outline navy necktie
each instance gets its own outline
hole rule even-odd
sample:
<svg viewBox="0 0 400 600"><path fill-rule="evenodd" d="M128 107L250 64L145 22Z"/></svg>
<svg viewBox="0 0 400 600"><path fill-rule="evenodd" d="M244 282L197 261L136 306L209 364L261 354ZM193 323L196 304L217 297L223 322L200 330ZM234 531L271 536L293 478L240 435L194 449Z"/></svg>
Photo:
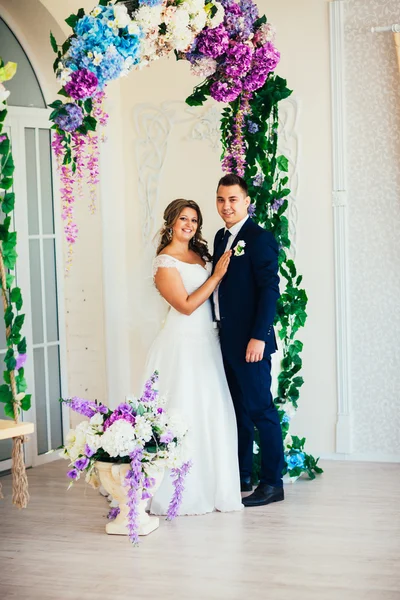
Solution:
<svg viewBox="0 0 400 600"><path fill-rule="evenodd" d="M227 229L225 232L223 237L221 241L221 255L225 252L228 240L231 235L230 231Z"/></svg>

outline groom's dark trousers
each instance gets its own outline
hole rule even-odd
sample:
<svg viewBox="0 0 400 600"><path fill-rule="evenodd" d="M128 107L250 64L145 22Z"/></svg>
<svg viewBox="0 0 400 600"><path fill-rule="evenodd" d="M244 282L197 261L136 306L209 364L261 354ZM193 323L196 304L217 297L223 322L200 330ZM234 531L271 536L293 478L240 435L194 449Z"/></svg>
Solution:
<svg viewBox="0 0 400 600"><path fill-rule="evenodd" d="M271 354L277 349L273 327L279 290L278 263L278 246L273 235L248 219L240 230L232 245L233 252L228 271L221 283L218 292L220 320L217 319L225 370L236 413L238 429L238 449L241 481L246 481L251 477L253 456L254 425L259 433L262 458L260 482L275 486L282 486L282 471L284 466L283 443L279 416L273 402L271 391ZM248 364L245 359L247 346L251 338L264 341L265 345L264 357L262 361ZM214 242L214 266L225 250L224 233L223 228L216 235ZM239 240L245 242L244 254L235 257L234 249Z"/></svg>

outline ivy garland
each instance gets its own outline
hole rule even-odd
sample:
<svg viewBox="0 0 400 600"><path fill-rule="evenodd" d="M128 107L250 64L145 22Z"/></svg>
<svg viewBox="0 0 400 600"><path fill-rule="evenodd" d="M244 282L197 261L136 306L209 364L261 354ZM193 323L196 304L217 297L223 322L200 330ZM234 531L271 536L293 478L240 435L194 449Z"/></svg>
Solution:
<svg viewBox="0 0 400 600"><path fill-rule="evenodd" d="M9 93L5 89L1 82L12 78L16 70L15 63L4 64L0 57L0 122L0 203L1 207L0 222L0 280L6 335L7 351L4 358L5 368L3 374L4 384L0 386L0 402L4 403L4 414L13 419L18 417L20 410L26 411L30 409L31 403L31 394L26 394L27 386L24 374L24 366L26 359L26 338L22 336L21 330L24 323L25 315L20 313L23 305L21 290L15 283L15 269L17 256L17 233L12 231L13 215L15 203L15 195L12 190L14 181L13 176L15 168L9 136L3 132L4 122L7 115L7 106L5 100Z"/></svg>
<svg viewBox="0 0 400 600"><path fill-rule="evenodd" d="M289 160L284 156L278 154L278 103L292 94L288 88L285 80L272 74L263 87L252 93L243 112L243 98L238 98L223 110L221 122L222 163L229 157L233 161L232 170L243 176L249 185L249 194L252 201L252 217L260 225L273 233L279 245L279 271L285 286L277 305L275 326L283 347L283 358L278 379L277 395L274 399L280 418L285 449L285 471L293 479L305 473L312 479L323 471L318 465L319 460L304 451L306 439L289 435L290 421L298 407L300 389L305 380L299 374L302 367L301 353L304 345L297 337L298 332L306 323L307 293L301 286L303 276L298 274L294 261L287 255L291 245L287 214L290 192L288 181ZM209 88L206 82L196 88L186 102L191 106L201 106L209 97ZM240 156L231 153L237 131L238 117L245 120L241 127L244 161L242 165ZM262 460L258 451L258 437L257 432L254 456L253 479L257 482Z"/></svg>

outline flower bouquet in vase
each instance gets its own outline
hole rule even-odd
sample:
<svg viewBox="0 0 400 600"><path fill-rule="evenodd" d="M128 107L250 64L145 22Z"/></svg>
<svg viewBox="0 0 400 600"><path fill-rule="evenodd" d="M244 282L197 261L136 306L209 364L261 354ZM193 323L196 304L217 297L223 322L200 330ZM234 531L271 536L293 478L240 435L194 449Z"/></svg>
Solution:
<svg viewBox="0 0 400 600"><path fill-rule="evenodd" d="M128 535L133 543L138 543L138 535L147 535L159 526L159 518L146 513L148 502L160 485L166 468L170 469L174 485L174 492L166 518L171 521L178 513L184 488L184 480L192 464L185 458L184 444L187 428L176 416L170 417L164 407L164 402L155 387L159 374L155 372L147 382L141 398L128 397L113 411L105 405L75 397L60 400L73 410L89 418L68 433L65 446L62 447L61 456L70 461L70 469L67 474L71 481L70 486L84 474L87 483L96 488L102 485L118 504L111 512L115 519L106 524L107 534Z"/></svg>

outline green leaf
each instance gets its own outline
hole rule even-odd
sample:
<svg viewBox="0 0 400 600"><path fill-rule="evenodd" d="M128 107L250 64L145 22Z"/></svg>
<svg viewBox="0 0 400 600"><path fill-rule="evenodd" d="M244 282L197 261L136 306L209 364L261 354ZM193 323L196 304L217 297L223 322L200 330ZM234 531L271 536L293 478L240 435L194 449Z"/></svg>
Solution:
<svg viewBox="0 0 400 600"><path fill-rule="evenodd" d="M304 381L303 377L297 376L299 377L295 377L292 382L294 386L299 387L301 387L304 383Z"/></svg>
<svg viewBox="0 0 400 600"><path fill-rule="evenodd" d="M13 328L18 329L18 332L22 327L25 319L25 315L23 314L18 314L20 315L16 316L14 323Z"/></svg>
<svg viewBox="0 0 400 600"><path fill-rule="evenodd" d="M61 100L57 100L47 106L50 108L51 108L55 109L60 107L63 103Z"/></svg>
<svg viewBox="0 0 400 600"><path fill-rule="evenodd" d="M200 85L195 87L193 93L186 99L186 103L190 106L199 106L203 105L207 98L210 94L210 88L211 82L207 80Z"/></svg>
<svg viewBox="0 0 400 600"><path fill-rule="evenodd" d="M8 371L4 371L3 374L3 378L5 382L9 385L10 385L10 373Z"/></svg>
<svg viewBox="0 0 400 600"><path fill-rule="evenodd" d="M63 43L62 48L62 54L65 55L68 51L71 45L71 39L77 36L71 36Z"/></svg>
<svg viewBox="0 0 400 600"><path fill-rule="evenodd" d="M7 274L6 277L6 284L7 288L10 288L14 282L15 276L11 274Z"/></svg>
<svg viewBox="0 0 400 600"><path fill-rule="evenodd" d="M27 385L26 380L24 376L19 375L16 377L16 381L18 393L25 392L27 388Z"/></svg>
<svg viewBox="0 0 400 600"><path fill-rule="evenodd" d="M17 347L18 353L21 354L26 354L27 348L26 338L24 336L19 343Z"/></svg>
<svg viewBox="0 0 400 600"><path fill-rule="evenodd" d="M14 357L14 352L12 348L8 348L7 352L4 358L4 361L7 367L8 371L12 371L15 370L16 362L15 358Z"/></svg>
<svg viewBox="0 0 400 600"><path fill-rule="evenodd" d="M18 255L14 248L4 249L4 243L3 245L3 255L4 263L5 267L11 270L14 269L17 257Z"/></svg>
<svg viewBox="0 0 400 600"><path fill-rule="evenodd" d="M285 156L281 155L279 156L278 156L276 160L278 169L284 172L288 172L288 166L289 162L287 158Z"/></svg>
<svg viewBox="0 0 400 600"><path fill-rule="evenodd" d="M70 97L69 95L64 88L62 88L58 91L58 95L60 95L68 98Z"/></svg>
<svg viewBox="0 0 400 600"><path fill-rule="evenodd" d="M13 402L8 402L10 403L5 404L4 409L4 414L9 417L13 419L14 419L14 413Z"/></svg>
<svg viewBox="0 0 400 600"><path fill-rule="evenodd" d="M21 310L23 303L20 287L16 287L12 289L11 294L11 302L15 303L16 305L17 310Z"/></svg>
<svg viewBox="0 0 400 600"><path fill-rule="evenodd" d="M13 178L11 177L3 177L0 181L0 188L2 188L5 190L7 190L11 188L13 184Z"/></svg>
<svg viewBox="0 0 400 600"><path fill-rule="evenodd" d="M14 172L15 168L13 157L11 153L9 153L6 159L2 161L1 169L2 173L2 177L4 177L8 178L12 176Z"/></svg>
<svg viewBox="0 0 400 600"><path fill-rule="evenodd" d="M31 407L31 394L27 394L23 399L21 402L21 407L23 411L28 411Z"/></svg>
<svg viewBox="0 0 400 600"><path fill-rule="evenodd" d="M77 15L73 14L71 14L67 19L66 17L65 21L73 30L76 25L79 19Z"/></svg>
<svg viewBox="0 0 400 600"><path fill-rule="evenodd" d="M85 100L84 105L85 110L87 113L91 113L92 111L93 106L93 102L91 98L89 98Z"/></svg>
<svg viewBox="0 0 400 600"><path fill-rule="evenodd" d="M97 120L93 117L88 115L84 118L83 122L88 130L91 131L95 131L97 126Z"/></svg>
<svg viewBox="0 0 400 600"><path fill-rule="evenodd" d="M50 34L50 40L51 46L54 52L57 53L58 53L58 48L56 40L51 31Z"/></svg>
<svg viewBox="0 0 400 600"><path fill-rule="evenodd" d="M2 211L6 214L7 214L13 211L15 206L15 193L11 192L12 193L6 193L3 200L2 205Z"/></svg>
<svg viewBox="0 0 400 600"><path fill-rule="evenodd" d="M4 384L0 386L0 401L1 403L5 403L12 402L12 393L9 387L9 385Z"/></svg>

